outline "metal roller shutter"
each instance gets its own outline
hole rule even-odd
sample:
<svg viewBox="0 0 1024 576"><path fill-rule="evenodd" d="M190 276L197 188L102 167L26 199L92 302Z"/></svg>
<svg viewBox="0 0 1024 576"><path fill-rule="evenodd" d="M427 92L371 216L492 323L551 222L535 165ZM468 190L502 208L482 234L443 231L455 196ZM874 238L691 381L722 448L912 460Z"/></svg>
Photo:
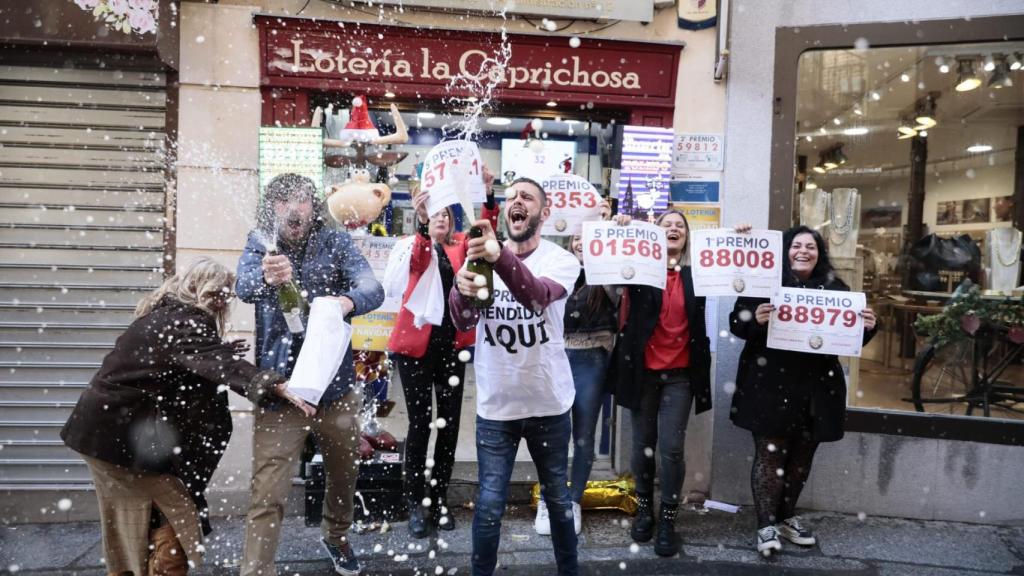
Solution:
<svg viewBox="0 0 1024 576"><path fill-rule="evenodd" d="M139 297L159 284L164 251L165 77L161 72L126 70L4 65L0 67L0 489L46 489L88 485L91 479L83 462L60 442L59 432L79 396L120 333L128 324Z"/></svg>

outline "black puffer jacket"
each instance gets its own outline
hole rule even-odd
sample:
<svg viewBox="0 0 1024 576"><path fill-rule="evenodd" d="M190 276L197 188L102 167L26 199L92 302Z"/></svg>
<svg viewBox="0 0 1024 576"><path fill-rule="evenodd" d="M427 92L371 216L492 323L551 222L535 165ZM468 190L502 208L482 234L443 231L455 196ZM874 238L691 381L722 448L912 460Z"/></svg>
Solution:
<svg viewBox="0 0 1024 576"><path fill-rule="evenodd" d="M747 341L740 356L735 392L732 402L731 419L738 426L763 436L780 437L809 433L810 439L821 442L835 441L843 438L846 408L846 386L844 373L837 356L771 349L766 347L768 326L756 323L755 314L757 307L769 299L740 297L730 315L730 327L732 334ZM789 287L849 291L849 287L832 272L823 278L813 278L803 283L794 279L782 283ZM865 345L875 334L876 329L865 331L864 340Z"/></svg>
<svg viewBox="0 0 1024 576"><path fill-rule="evenodd" d="M61 434L66 445L79 453L120 466L146 472L174 474L184 482L203 517L204 530L208 530L204 492L233 431L226 386L256 402L284 377L271 370L260 370L250 363L235 356L234 348L220 339L214 317L201 309L166 296L149 314L135 320L117 340L114 349L104 359L100 369L81 396Z"/></svg>

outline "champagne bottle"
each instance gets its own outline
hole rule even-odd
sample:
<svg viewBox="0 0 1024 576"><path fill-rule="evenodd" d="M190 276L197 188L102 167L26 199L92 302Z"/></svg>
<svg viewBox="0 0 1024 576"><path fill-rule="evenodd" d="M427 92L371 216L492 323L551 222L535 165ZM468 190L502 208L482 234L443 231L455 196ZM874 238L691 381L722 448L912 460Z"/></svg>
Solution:
<svg viewBox="0 0 1024 576"><path fill-rule="evenodd" d="M302 294L294 278L278 286L278 303L290 332L297 334L304 332L304 315L308 314L309 307L308 303ZM277 249L272 249L268 252L272 255L278 255Z"/></svg>
<svg viewBox="0 0 1024 576"><path fill-rule="evenodd" d="M487 308L493 305L494 301L493 286L494 288L493 275L493 264L483 258L479 258L474 260L469 261L467 265L467 270L483 276L487 280L485 285L477 285L478 290L486 290L486 298L479 298L479 292L477 297L473 298L472 303L475 308ZM469 238L478 238L482 236L483 232L481 228L477 226L472 226L469 231Z"/></svg>

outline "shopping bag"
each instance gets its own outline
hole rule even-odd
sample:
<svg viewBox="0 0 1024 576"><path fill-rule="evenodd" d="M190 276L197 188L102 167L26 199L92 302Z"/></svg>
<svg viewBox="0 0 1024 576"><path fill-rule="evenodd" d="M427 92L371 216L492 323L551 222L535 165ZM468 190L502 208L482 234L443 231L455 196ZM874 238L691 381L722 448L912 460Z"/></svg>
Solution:
<svg viewBox="0 0 1024 576"><path fill-rule="evenodd" d="M345 321L341 302L334 298L316 297L311 304L304 341L289 382L288 390L298 397L315 406L319 403L321 397L336 375L350 347L353 327Z"/></svg>

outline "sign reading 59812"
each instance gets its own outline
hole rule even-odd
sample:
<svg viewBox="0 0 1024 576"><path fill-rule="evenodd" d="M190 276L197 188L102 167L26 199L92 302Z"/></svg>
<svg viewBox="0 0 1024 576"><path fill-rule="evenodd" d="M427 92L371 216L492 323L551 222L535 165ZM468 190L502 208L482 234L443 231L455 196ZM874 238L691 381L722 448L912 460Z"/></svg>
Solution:
<svg viewBox="0 0 1024 576"><path fill-rule="evenodd" d="M758 230L747 233L737 233L730 228L692 230L690 252L695 294L699 296L732 296L771 297L781 285L782 263L782 232L770 230Z"/></svg>
<svg viewBox="0 0 1024 576"><path fill-rule="evenodd" d="M647 285L664 290L667 278L667 249L664 229L649 223L633 221L629 226L621 226L612 222L582 222L582 243L584 255L584 266L587 283L591 285L626 284Z"/></svg>

